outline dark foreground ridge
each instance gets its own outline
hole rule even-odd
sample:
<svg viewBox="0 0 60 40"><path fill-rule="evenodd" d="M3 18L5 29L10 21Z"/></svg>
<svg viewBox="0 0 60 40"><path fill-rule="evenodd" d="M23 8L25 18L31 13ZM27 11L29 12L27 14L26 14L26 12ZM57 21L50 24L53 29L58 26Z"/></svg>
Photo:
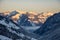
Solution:
<svg viewBox="0 0 60 40"><path fill-rule="evenodd" d="M57 13L52 16L48 17L46 21L42 26L43 27L41 27L37 30L33 33L35 33L41 35L39 36L43 36L39 39L42 40L60 40L60 12L58 13Z"/></svg>

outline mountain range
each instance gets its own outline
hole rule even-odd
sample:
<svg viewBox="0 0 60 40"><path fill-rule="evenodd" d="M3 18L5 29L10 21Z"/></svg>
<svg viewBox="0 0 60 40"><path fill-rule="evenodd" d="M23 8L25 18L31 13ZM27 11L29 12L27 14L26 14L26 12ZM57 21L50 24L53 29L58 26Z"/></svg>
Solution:
<svg viewBox="0 0 60 40"><path fill-rule="evenodd" d="M12 16L12 19L15 21L17 21L21 16L23 14L27 16L28 16L28 21L29 21L35 24L35 25L40 26L39 24L41 24L41 25L45 22L48 17L54 14L55 13L49 12L45 12L47 13L42 12L42 13L31 12L27 12L16 10L18 11L15 11L19 13L14 16ZM11 12L9 11L5 12L2 13L5 13L1 15L7 15Z"/></svg>
<svg viewBox="0 0 60 40"><path fill-rule="evenodd" d="M22 17L22 18L15 22L14 21L12 18L12 16L14 16L19 13L16 11L11 11L13 12L9 12L11 13L9 14L5 16L4 17L1 13L0 18L0 40L60 40L60 12L56 13L55 13L47 18L45 22L35 31L34 32L30 32L26 30L23 28L22 28L21 24L22 22L20 21L23 21L24 24L25 20L27 23L29 18L28 19L27 15L23 14L23 16L21 16L18 18ZM34 23L32 23L29 21L32 25ZM42 12L42 14L43 14L43 13ZM35 26L36 28L36 25ZM2 37L3 37L3 38L2 39ZM21 23L20 23L20 22L21 22Z"/></svg>

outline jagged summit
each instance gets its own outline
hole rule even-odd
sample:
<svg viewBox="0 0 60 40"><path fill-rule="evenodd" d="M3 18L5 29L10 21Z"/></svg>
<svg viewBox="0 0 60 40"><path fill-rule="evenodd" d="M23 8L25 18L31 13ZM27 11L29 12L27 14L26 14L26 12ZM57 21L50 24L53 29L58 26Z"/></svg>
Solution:
<svg viewBox="0 0 60 40"><path fill-rule="evenodd" d="M19 13L15 10L16 11L9 12L11 13L6 16L10 17L14 16Z"/></svg>
<svg viewBox="0 0 60 40"><path fill-rule="evenodd" d="M34 23L30 23L32 22L28 21L29 19L27 14L23 14L21 15L20 16L20 17L17 22L18 22L19 25L24 26L34 26L32 24Z"/></svg>

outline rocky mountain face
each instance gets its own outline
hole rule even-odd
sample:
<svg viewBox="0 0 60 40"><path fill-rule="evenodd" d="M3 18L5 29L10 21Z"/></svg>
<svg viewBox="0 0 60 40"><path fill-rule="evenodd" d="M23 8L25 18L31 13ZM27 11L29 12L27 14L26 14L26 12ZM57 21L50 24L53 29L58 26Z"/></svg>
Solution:
<svg viewBox="0 0 60 40"><path fill-rule="evenodd" d="M60 40L60 12L58 13L57 13L52 16L48 17L46 21L39 29L34 32L35 33L41 36L42 36L40 40Z"/></svg>
<svg viewBox="0 0 60 40"><path fill-rule="evenodd" d="M18 24L14 22L11 18L12 15L6 15L8 16L3 17L5 16L0 16L0 40L31 40L35 39L33 40L38 39L39 35L32 33L29 32L25 30ZM15 15L16 13L16 11L12 11L14 12L11 14ZM2 39L2 37L3 37L3 38Z"/></svg>

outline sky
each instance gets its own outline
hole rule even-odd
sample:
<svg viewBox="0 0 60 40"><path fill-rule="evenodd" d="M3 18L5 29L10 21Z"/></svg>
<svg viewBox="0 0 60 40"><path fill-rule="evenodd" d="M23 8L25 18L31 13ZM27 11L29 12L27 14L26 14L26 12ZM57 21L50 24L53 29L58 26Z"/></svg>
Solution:
<svg viewBox="0 0 60 40"><path fill-rule="evenodd" d="M6 11L10 10L8 11L15 10L19 10L26 11L31 12L29 11L40 12L60 12L60 0L0 0L0 12Z"/></svg>

